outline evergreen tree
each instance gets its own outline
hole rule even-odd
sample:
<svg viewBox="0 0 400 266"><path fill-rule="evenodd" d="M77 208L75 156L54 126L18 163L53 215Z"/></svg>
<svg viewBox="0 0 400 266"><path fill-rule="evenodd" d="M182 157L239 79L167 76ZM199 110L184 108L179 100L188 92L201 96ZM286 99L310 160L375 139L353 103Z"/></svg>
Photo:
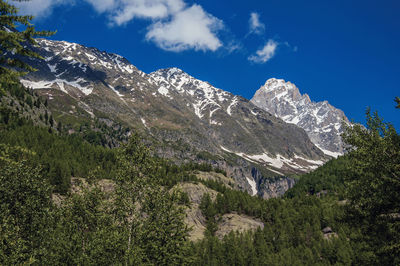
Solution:
<svg viewBox="0 0 400 266"><path fill-rule="evenodd" d="M355 224L359 226L364 235L363 241L366 241L377 256L380 264L392 265L396 265L400 263L400 154L400 136L392 125L384 122L376 113L372 114L367 110L367 129L360 125L355 125L352 127L348 127L343 137L346 143L350 146L352 150L349 155L352 167L348 176L347 181L348 190L347 197L350 201L349 214Z"/></svg>
<svg viewBox="0 0 400 266"><path fill-rule="evenodd" d="M49 118L50 127L53 127L54 125L54 120L52 114L51 114Z"/></svg>
<svg viewBox="0 0 400 266"><path fill-rule="evenodd" d="M5 87L19 84L18 77L27 73L35 70L34 68L27 64L22 60L23 57L36 58L42 58L32 50L30 45L36 45L35 37L54 35L54 32L44 31L36 31L34 27L30 22L33 18L32 16L24 16L18 15L18 9L14 6L6 1L0 0L0 79L0 85L1 83L0 92L4 92ZM25 29L21 31L17 31L17 25L22 25Z"/></svg>

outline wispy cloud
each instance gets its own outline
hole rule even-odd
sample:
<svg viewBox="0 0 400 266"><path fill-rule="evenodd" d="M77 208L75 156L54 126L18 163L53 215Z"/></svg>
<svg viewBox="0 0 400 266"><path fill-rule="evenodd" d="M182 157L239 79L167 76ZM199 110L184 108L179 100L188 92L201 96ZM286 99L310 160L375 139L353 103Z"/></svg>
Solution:
<svg viewBox="0 0 400 266"><path fill-rule="evenodd" d="M265 24L260 21L260 16L258 13L254 12L253 11L250 15L249 24L249 34L253 34L252 33L259 35L262 35L265 31Z"/></svg>
<svg viewBox="0 0 400 266"><path fill-rule="evenodd" d="M278 44L277 42L271 39L265 44L265 45L254 54L248 57L248 60L253 62L256 63L265 63L271 59L275 54Z"/></svg>
<svg viewBox="0 0 400 266"><path fill-rule="evenodd" d="M117 1L115 0L84 0L89 3L90 3L97 12L102 13L106 11L113 10L117 3Z"/></svg>
<svg viewBox="0 0 400 266"><path fill-rule="evenodd" d="M19 8L21 14L28 15L32 15L39 19L43 18L50 15L55 7L58 6L68 4L70 5L74 4L74 0L32 0L30 1L25 1L17 2L17 1L10 3L12 4Z"/></svg>

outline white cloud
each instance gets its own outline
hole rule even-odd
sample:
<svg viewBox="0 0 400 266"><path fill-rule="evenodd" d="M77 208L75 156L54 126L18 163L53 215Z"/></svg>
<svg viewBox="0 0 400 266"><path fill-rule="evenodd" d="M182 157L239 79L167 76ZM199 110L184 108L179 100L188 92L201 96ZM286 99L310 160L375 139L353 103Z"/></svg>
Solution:
<svg viewBox="0 0 400 266"><path fill-rule="evenodd" d="M195 4L189 7L186 4L183 0L84 0L92 5L97 12L107 14L111 25L116 26L123 25L135 19L150 19L151 23L147 29L146 40L154 42L159 47L165 50L177 52L190 49L206 51L209 50L214 51L221 47L222 43L217 36L217 32L223 28L223 22L209 14L199 5Z"/></svg>
<svg viewBox="0 0 400 266"><path fill-rule="evenodd" d="M53 10L54 7L65 4L72 4L75 2L72 0L33 0L29 1L15 2L14 1L10 3L12 4L19 8L20 12L20 14L28 15L32 15L36 17L37 18L42 18L51 14Z"/></svg>
<svg viewBox="0 0 400 266"><path fill-rule="evenodd" d="M115 6L117 2L117 0L84 0L89 3L90 3L97 12L102 13L108 10L112 10Z"/></svg>
<svg viewBox="0 0 400 266"><path fill-rule="evenodd" d="M265 24L263 24L260 20L260 16L258 13L254 12L253 12L250 14L249 25L250 30L249 34L252 33L254 33L260 35L264 33L265 29Z"/></svg>
<svg viewBox="0 0 400 266"><path fill-rule="evenodd" d="M111 21L117 25L121 25L126 23L136 18L151 19L163 19L175 14L182 10L185 6L184 0L118 0L114 0L114 3L110 16ZM92 2L98 2L95 0L86 0Z"/></svg>
<svg viewBox="0 0 400 266"><path fill-rule="evenodd" d="M278 46L278 43L271 39L265 44L265 46L264 47L257 51L256 52L255 54L248 57L248 61L249 60L255 63L265 63L271 59L275 54L276 50Z"/></svg>
<svg viewBox="0 0 400 266"><path fill-rule="evenodd" d="M223 27L223 22L205 11L200 5L195 4L188 6L184 0L83 0L92 6L94 10L100 14L105 14L108 19L111 26L119 26L124 25L136 19L145 19L150 20L150 25L147 27L146 40L154 42L159 47L165 50L177 52L191 49L205 51L215 51L223 45L217 34ZM33 0L26 2L16 2L24 14L32 14L36 16L43 17L51 14L53 8L63 4L73 4L75 0Z"/></svg>
<svg viewBox="0 0 400 266"><path fill-rule="evenodd" d="M161 48L170 51L178 52L190 49L206 51L207 50L215 51L223 45L216 35L215 32L223 27L222 21L205 12L201 6L197 5L192 5L194 6L181 11L174 15L170 21L164 22L160 21L153 24L149 27L149 31L146 35L146 39L154 42Z"/></svg>

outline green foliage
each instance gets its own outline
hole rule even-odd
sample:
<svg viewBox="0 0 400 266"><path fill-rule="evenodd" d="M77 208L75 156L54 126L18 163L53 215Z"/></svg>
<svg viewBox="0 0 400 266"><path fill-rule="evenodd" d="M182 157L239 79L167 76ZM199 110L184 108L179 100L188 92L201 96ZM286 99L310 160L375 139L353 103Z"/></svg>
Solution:
<svg viewBox="0 0 400 266"><path fill-rule="evenodd" d="M159 185L158 179L154 178L157 172L157 166L153 158L149 154L148 148L139 142L138 136L134 135L118 154L118 171L116 175L116 197L115 204L118 223L124 225L126 238L122 245L126 247L124 257L127 263L134 261L136 264L147 263L160 265L175 264L181 264L191 259L187 255L186 243L187 239L188 229L183 223L184 209L178 206L174 193L170 193L164 188Z"/></svg>
<svg viewBox="0 0 400 266"><path fill-rule="evenodd" d="M8 127L4 130L0 130L0 142L14 146L20 146L35 152L36 155L29 159L33 162L42 165L42 174L54 185L57 192L65 193L69 190L71 176L83 177L88 175L90 171L100 167L100 171L98 171L98 178L111 178L116 161L115 151L98 146L92 145L81 139L79 136L73 135L66 136L49 133L47 129L31 125L28 122L16 117L8 121ZM21 123L25 125L17 125Z"/></svg>
<svg viewBox="0 0 400 266"><path fill-rule="evenodd" d="M287 191L285 196L291 198L307 194L312 195L316 195L321 196L329 194L338 194L340 198L343 198L345 187L344 181L349 172L349 169L351 166L348 156L342 156L336 159L333 159L328 162L314 171L307 174L302 175L298 182L297 182L295 186Z"/></svg>
<svg viewBox="0 0 400 266"><path fill-rule="evenodd" d="M20 264L29 263L46 264L101 265L120 264L139 265L143 264L152 265L189 264L192 260L187 243L188 229L184 222L184 208L178 205L180 196L178 191L167 191L154 177L157 167L153 158L149 156L147 148L136 139L132 139L129 143L118 151L118 155L114 189L108 194L102 191L95 177L87 179L91 182L79 185L78 193L69 193L55 206L51 199L51 186L42 175L40 169L32 166L31 158L37 155L22 148L15 148L8 145L1 145L0 162L2 169L0 176L0 264ZM20 161L27 157L28 161Z"/></svg>
<svg viewBox="0 0 400 266"><path fill-rule="evenodd" d="M0 169L2 169L0 175L0 264L4 265L21 264L32 262L32 259L38 259L44 256L46 252L46 248L50 238L50 228L53 222L51 210L53 205L50 198L51 188L47 181L40 175L40 168L33 166L21 158L32 156L33 154L20 148L15 148L5 145L1 145Z"/></svg>
<svg viewBox="0 0 400 266"><path fill-rule="evenodd" d="M355 251L359 248L351 244L346 237L352 230L340 221L344 214L344 209L335 203L336 199L331 197L319 198L315 196L308 196L303 195L290 199L271 199L267 201L247 195L243 192L233 193L227 189L222 195L218 195L216 200L212 202L209 195L205 194L200 207L207 221L207 231L206 238L193 245L192 252L196 254L195 265L290 265L339 264L350 265L355 258ZM213 235L215 223L224 212L235 212L247 214L252 214L260 219L265 224L264 229L259 229L255 232L237 233L232 232L220 240ZM329 225L339 236L327 240L323 238L321 230Z"/></svg>
<svg viewBox="0 0 400 266"><path fill-rule="evenodd" d="M44 262L53 265L61 264L78 265L107 265L121 261L119 255L123 252L120 243L122 235L120 233L118 226L115 222L108 208L105 195L96 184L91 187L82 187L82 194L71 194L56 211L57 222L52 237L52 244L49 250L48 256Z"/></svg>
<svg viewBox="0 0 400 266"><path fill-rule="evenodd" d="M347 197L350 201L349 210L349 217L353 223L359 226L364 236L362 240L369 244L371 249L377 257L378 263L395 265L400 263L400 190L400 136L392 125L384 122L376 113L372 114L367 110L367 129L357 124L352 127L348 127L343 137L346 143L350 146L352 150L349 155L351 166L350 173L347 177Z"/></svg>
<svg viewBox="0 0 400 266"><path fill-rule="evenodd" d="M214 235L218 228L216 218L217 211L216 208L213 203L209 194L208 194L203 195L203 196L199 207L202 212L202 213L206 219L207 225L207 233L211 235Z"/></svg>

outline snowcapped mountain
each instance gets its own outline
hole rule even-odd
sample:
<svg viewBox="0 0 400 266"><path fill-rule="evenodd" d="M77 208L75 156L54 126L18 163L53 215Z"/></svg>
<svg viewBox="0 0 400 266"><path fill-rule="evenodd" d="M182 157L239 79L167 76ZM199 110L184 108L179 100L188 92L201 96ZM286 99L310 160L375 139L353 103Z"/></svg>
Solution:
<svg viewBox="0 0 400 266"><path fill-rule="evenodd" d="M192 99L191 105L193 106L195 114L199 119L203 119L207 110L209 111L208 116L210 125L221 125L223 123L213 120L213 114L218 111L225 112L231 116L231 108L239 101L233 95L220 89L214 88L213 86L206 82L198 80L177 68L171 68L169 69L159 70L150 74L150 77L154 80L156 85L159 87L158 92L167 97L171 97L168 91L172 89L180 94L189 94ZM227 109L223 106L229 102Z"/></svg>
<svg viewBox="0 0 400 266"><path fill-rule="evenodd" d="M36 50L45 60L32 59L29 63L39 70L22 78L20 82L35 89L42 95L49 99L49 106L54 109L55 118L62 121L64 125L74 127L73 121L82 118L123 124L131 129L141 131L153 144L156 153L163 157L182 162L188 161L207 162L224 169L235 179L241 188L247 190L252 194L263 195L261 184L270 184L262 180L269 177L307 172L321 165L327 158L310 140L304 130L287 123L258 107L246 99L214 87L208 83L197 79L177 68L161 69L149 74L142 72L121 56L72 43L39 39Z"/></svg>
<svg viewBox="0 0 400 266"><path fill-rule="evenodd" d="M312 142L326 154L330 156L336 157L343 154L343 144L340 135L343 131L342 125L343 121L348 124L350 123L344 113L331 105L326 101L320 102L312 102L307 94L302 95L297 87L293 83L278 79L272 78L267 81L255 94L251 100L252 103L278 117L288 123L294 124L302 128L306 131Z"/></svg>

